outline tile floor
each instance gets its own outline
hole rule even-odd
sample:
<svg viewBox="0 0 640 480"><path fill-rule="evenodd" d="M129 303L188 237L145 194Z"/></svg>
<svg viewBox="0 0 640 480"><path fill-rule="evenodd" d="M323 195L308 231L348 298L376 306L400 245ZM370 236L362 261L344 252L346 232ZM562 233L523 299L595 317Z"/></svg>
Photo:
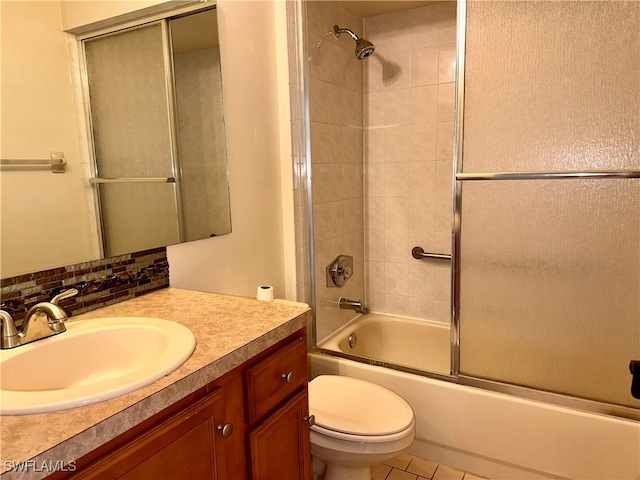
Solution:
<svg viewBox="0 0 640 480"><path fill-rule="evenodd" d="M412 456L408 454L404 454L383 464L372 467L372 480L474 480L486 480L480 477L417 457Z"/></svg>

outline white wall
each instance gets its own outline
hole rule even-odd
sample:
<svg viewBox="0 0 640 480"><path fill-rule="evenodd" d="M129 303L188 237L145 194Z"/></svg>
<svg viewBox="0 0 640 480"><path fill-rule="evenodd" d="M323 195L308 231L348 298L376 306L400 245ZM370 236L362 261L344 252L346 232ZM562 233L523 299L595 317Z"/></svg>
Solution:
<svg viewBox="0 0 640 480"><path fill-rule="evenodd" d="M258 1L252 2L227 0L218 2L222 70L230 186L232 231L230 235L178 245L168 248L171 286L246 296L255 296L258 284L274 285L276 297L285 298L285 269L281 175L278 91L277 45L286 50L286 46L277 41L275 15L285 15L284 9L275 9L273 2ZM289 152L282 166L292 174L289 145ZM283 124L283 128L290 128L290 124ZM285 25L281 18L278 25Z"/></svg>

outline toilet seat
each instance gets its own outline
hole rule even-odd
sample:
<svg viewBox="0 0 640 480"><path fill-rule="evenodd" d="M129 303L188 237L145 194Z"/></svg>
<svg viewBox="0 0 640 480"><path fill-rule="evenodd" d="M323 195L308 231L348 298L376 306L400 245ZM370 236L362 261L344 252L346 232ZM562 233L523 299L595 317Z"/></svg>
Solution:
<svg viewBox="0 0 640 480"><path fill-rule="evenodd" d="M357 441L357 437L363 437L362 441L373 443L391 441L397 438L401 438L414 428L415 423L413 410L407 402L398 395L379 385L351 377L336 375L321 375L309 382L309 398L310 412L315 416L315 425L311 428L318 433L339 439Z"/></svg>
<svg viewBox="0 0 640 480"><path fill-rule="evenodd" d="M320 435L338 440L346 441L350 443L367 444L388 443L403 439L408 436L412 436L415 431L415 421L413 421L405 430L389 435L356 435L333 430L317 425L313 425L311 428L312 432Z"/></svg>

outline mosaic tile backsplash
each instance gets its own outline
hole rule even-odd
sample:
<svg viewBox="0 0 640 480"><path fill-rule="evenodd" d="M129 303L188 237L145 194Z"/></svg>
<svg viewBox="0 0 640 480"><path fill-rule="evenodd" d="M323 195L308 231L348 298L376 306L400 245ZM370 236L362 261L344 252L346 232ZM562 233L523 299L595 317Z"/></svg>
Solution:
<svg viewBox="0 0 640 480"><path fill-rule="evenodd" d="M60 304L70 316L79 314L146 294L169 286L169 267L165 247L103 259L7 278L0 280L0 308L10 313L19 326L29 308L39 302L49 301L57 294L70 288L76 288L79 292L76 296L63 300Z"/></svg>

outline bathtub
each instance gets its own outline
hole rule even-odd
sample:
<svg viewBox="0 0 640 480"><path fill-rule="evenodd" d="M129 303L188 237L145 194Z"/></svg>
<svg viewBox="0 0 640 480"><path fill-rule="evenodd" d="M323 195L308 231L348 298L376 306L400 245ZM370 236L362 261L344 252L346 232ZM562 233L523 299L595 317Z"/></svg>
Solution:
<svg viewBox="0 0 640 480"><path fill-rule="evenodd" d="M500 480L547 478L640 480L640 422L595 414L468 386L318 352L309 354L312 376L323 374L340 374L372 381L395 391L409 402L416 415L417 437L409 453L485 477ZM449 353L448 328L429 322L370 314L361 317L321 344L320 348L343 354L347 353L424 370L448 372ZM407 352L415 343L424 352L416 357ZM355 332L359 338L353 348L349 347L348 337ZM422 341L416 337L433 334L433 338ZM436 338L446 339L446 348Z"/></svg>
<svg viewBox="0 0 640 480"><path fill-rule="evenodd" d="M320 348L362 357L405 367L447 375L450 375L450 326L442 323L374 313L370 313L359 317L325 341L320 344Z"/></svg>

